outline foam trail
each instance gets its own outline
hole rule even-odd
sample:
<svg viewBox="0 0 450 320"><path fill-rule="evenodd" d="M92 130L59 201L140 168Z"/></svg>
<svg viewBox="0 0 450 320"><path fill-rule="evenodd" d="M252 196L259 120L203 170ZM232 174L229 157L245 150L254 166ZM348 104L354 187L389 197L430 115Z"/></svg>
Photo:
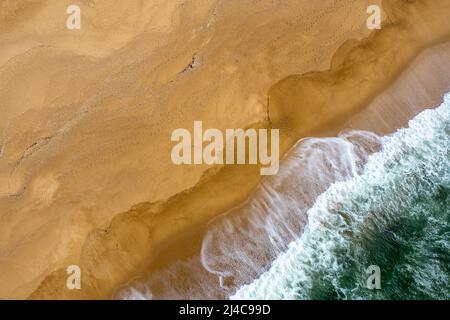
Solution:
<svg viewBox="0 0 450 320"><path fill-rule="evenodd" d="M274 259L287 249L287 244L299 237L308 220L306 213L318 195L325 191L334 182L344 180L357 174L361 169L367 155L379 148L379 139L376 135L366 132L350 132L338 138L310 138L302 140L290 151L282 166L278 175L265 179L252 197L247 202L212 222L204 239L201 254L202 263L208 271L217 275L222 286L227 286L231 290L251 281L267 270Z"/></svg>
<svg viewBox="0 0 450 320"><path fill-rule="evenodd" d="M334 138L309 138L301 140L290 150L281 164L279 172L276 176L266 177L248 201L212 221L209 225L204 238L200 255L184 261L178 261L161 271L152 274L145 279L140 279L119 289L116 298L143 299L183 299L227 298L241 286L250 283L268 269L277 256L287 250L287 244L299 237L308 220L306 213L318 195L325 191L333 182L345 180L360 173L369 154L379 150L380 146L380 138L371 132L353 131Z"/></svg>
<svg viewBox="0 0 450 320"><path fill-rule="evenodd" d="M269 269L250 284L241 286L231 298L246 299L405 299L448 299L450 295L450 223L450 95L446 95L442 105L435 110L426 110L409 122L410 126L382 139L383 149L369 158L363 173L348 180L335 183L324 193L318 197L314 205L308 212L308 223L301 237L292 242L284 253L277 257ZM372 291L366 288L366 267L376 264L381 267L383 289Z"/></svg>
<svg viewBox="0 0 450 320"><path fill-rule="evenodd" d="M205 270L201 264L198 255L185 260L181 260L170 264L167 268L151 274L144 279L136 279L118 289L112 298L117 299L147 300L156 299L156 300L165 299L175 300L188 299L194 300L201 299L226 299L229 295L218 286L217 277Z"/></svg>

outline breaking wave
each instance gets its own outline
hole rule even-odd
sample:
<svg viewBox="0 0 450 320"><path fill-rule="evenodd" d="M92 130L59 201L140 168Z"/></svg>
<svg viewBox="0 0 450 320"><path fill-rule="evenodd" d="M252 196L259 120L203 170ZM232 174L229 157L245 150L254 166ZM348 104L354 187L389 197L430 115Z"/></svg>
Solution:
<svg viewBox="0 0 450 320"><path fill-rule="evenodd" d="M308 222L301 237L290 244L288 249L274 261L269 270L250 284L242 286L232 298L261 299L449 299L450 293L450 96L446 95L443 105L433 110L426 110L410 121L408 127L382 139L383 150L369 158L363 173L343 182L336 182L324 193L318 197L314 205L308 212ZM379 266L381 273L381 290L371 290L367 289L367 268L372 265Z"/></svg>
<svg viewBox="0 0 450 320"><path fill-rule="evenodd" d="M300 140L286 155L276 176L266 177L246 202L211 221L205 234L200 252L191 258L174 262L162 270L136 280L120 288L113 297L123 299L221 299L225 298L254 299L305 299L450 298L450 230L449 225L450 195L450 97L448 96L438 109L424 111L410 122L408 128L399 130L395 134L381 138L371 132L351 131L334 138L309 138ZM382 290L367 290L367 266L380 266Z"/></svg>

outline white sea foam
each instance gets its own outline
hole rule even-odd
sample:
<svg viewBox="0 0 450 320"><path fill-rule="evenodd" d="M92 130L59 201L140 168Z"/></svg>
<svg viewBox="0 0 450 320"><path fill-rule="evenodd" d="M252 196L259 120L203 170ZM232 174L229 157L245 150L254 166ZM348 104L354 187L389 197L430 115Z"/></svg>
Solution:
<svg viewBox="0 0 450 320"><path fill-rule="evenodd" d="M359 173L368 154L378 149L380 144L378 136L368 132L354 131L337 138L310 138L302 140L289 152L282 164L279 174L265 180L247 202L216 219L210 224L202 245L201 256L202 264L210 272L218 276L221 284L232 290L253 280L267 270L274 259L287 249L287 244L299 237L308 219L306 214L318 195L325 191L333 182L345 180Z"/></svg>
<svg viewBox="0 0 450 320"><path fill-rule="evenodd" d="M275 176L265 178L248 201L213 220L209 225L203 241L200 255L185 261L177 261L162 271L155 273L144 279L140 279L120 289L115 297L132 299L151 298L159 299L208 298L227 298L240 287L251 282L269 269L272 262L287 249L287 245L299 237L308 221L307 212L317 197L336 181L343 181L360 173L369 154L379 150L380 146L380 138L373 133L360 131L351 131L334 138L309 138L300 140L287 154L282 162L279 173Z"/></svg>
<svg viewBox="0 0 450 320"><path fill-rule="evenodd" d="M411 202L414 197L433 196L431 190L441 183L450 189L449 172L450 108L448 95L440 108L425 111L409 122L409 128L399 130L394 135L381 138L372 133L359 131L345 133L336 138L310 138L299 141L288 153L282 163L279 174L265 179L248 201L212 221L208 227L200 254L183 261L177 261L166 268L122 287L114 297L124 299L212 299L223 298L266 299L305 299L328 296L329 292L320 292L322 283L341 298L365 298L358 290L366 283L350 280L350 287L343 286L342 275L348 274L340 258L349 256L355 265L360 256L353 256L361 247L351 245L374 233L380 223L392 223L396 217L391 215L412 215L415 210ZM436 288L432 280L438 274L438 286L445 287L449 275L439 274L439 263L423 267L417 265L413 279L419 287L418 292L426 292ZM438 245L437 253L448 245L447 241L430 239ZM424 241L422 245L426 258L431 244ZM410 272L410 266L406 265L402 272ZM439 217L430 217L436 223ZM450 210L444 203L444 211Z"/></svg>
<svg viewBox="0 0 450 320"><path fill-rule="evenodd" d="M346 281L342 279L350 265L357 265L355 273L364 272L357 258L365 255L356 251L363 250L354 243L365 237L384 229L379 226L393 224L397 219L413 217L424 220L418 225L436 225L440 220L448 221L449 208L444 203L443 209L438 209L437 216L432 216L430 206L424 207L423 202L442 193L450 187L450 95L446 95L442 105L435 110L426 110L409 122L409 127L398 131L391 136L382 138L383 150L370 156L363 172L345 181L338 181L316 199L313 207L307 212L308 222L301 236L290 243L287 250L276 258L269 269L249 284L241 286L232 297L236 299L309 299L322 287L342 298L363 299L368 291L361 291L365 283L359 280L350 280L351 286L343 285ZM407 263L403 273L411 273L409 280L417 284L416 295L432 289L428 296L445 297L445 286L449 274L437 272L441 261L438 259L426 268L421 268L417 261L412 261L417 273ZM438 238L440 247L436 251L438 255L448 244L448 240ZM421 255L427 257L430 244L423 248ZM419 244L414 244L408 252L421 249ZM406 260L411 259L412 253L408 253ZM299 186L288 183L295 190ZM260 242L260 237L256 237L255 243ZM426 236L434 233L428 230ZM391 288L391 294L397 289Z"/></svg>

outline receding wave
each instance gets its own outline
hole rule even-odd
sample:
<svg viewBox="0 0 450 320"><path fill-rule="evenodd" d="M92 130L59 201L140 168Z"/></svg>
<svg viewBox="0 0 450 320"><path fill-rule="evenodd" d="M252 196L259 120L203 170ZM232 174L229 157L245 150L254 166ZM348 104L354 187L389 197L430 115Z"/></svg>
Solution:
<svg viewBox="0 0 450 320"><path fill-rule="evenodd" d="M201 254L202 265L211 273L217 275L221 286L226 288L230 292L243 285L252 281L268 269L275 258L286 250L289 243L299 237L308 221L307 211L313 204L316 198L335 182L344 180L356 175L361 171L368 154L380 148L379 137L369 132L353 131L336 138L310 138L302 140L291 150L283 163L279 174L264 180L249 201L243 205L214 220L210 225L204 239Z"/></svg>
<svg viewBox="0 0 450 320"><path fill-rule="evenodd" d="M344 181L337 182L317 198L312 208L307 212L308 223L300 237L290 243L287 250L276 258L269 269L251 283L240 287L232 298L249 299L450 299L450 95L446 95L442 105L434 110L426 110L409 122L409 127L398 131L393 135L382 138L382 150L369 158L362 173ZM366 269L372 265L379 266L381 273L381 290L368 290Z"/></svg>
<svg viewBox="0 0 450 320"><path fill-rule="evenodd" d="M449 298L450 288L450 230L449 225L450 195L450 105L448 96L438 109L425 111L409 122L409 127L382 138L370 132L351 131L334 138L310 138L301 140L288 152L281 165L279 175L265 178L248 201L215 219L209 224L199 253L191 258L174 262L162 270L135 280L119 289L114 298L127 299L216 299L220 298L281 299ZM381 270L382 290L368 290L366 268L376 264Z"/></svg>
<svg viewBox="0 0 450 320"><path fill-rule="evenodd" d="M137 299L184 299L227 298L240 287L251 282L269 269L272 262L287 249L289 243L299 238L308 220L307 211L313 204L316 198L336 181L343 181L361 173L364 164L367 160L368 155L380 149L380 138L373 133L360 131L351 131L334 138L309 138L301 140L290 150L281 164L279 174L264 179L248 201L212 221L209 225L203 240L201 251L198 255L186 260L173 263L161 271L152 273L144 279L137 279L118 290L114 298Z"/></svg>

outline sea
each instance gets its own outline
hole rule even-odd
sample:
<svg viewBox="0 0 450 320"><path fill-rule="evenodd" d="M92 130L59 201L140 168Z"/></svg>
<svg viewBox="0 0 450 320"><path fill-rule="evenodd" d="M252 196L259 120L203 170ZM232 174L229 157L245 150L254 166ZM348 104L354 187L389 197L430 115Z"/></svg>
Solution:
<svg viewBox="0 0 450 320"><path fill-rule="evenodd" d="M302 139L287 153L276 176L266 177L247 201L211 221L204 236L200 252L191 258L174 262L166 268L150 275L134 280L118 289L113 298L120 299L302 299L450 299L450 94L446 94L441 105L433 109L425 110L409 121L408 126L383 137L367 131L347 131L336 137Z"/></svg>

